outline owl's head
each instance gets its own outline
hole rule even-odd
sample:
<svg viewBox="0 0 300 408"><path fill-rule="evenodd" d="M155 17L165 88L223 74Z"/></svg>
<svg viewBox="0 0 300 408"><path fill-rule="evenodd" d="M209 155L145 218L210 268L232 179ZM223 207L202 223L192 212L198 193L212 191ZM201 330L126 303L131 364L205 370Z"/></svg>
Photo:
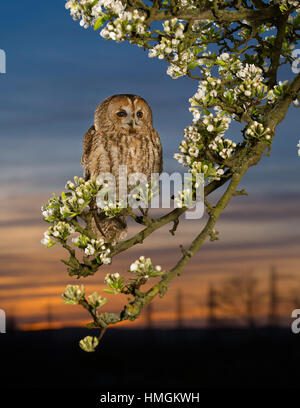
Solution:
<svg viewBox="0 0 300 408"><path fill-rule="evenodd" d="M113 130L134 135L152 128L152 112L149 106L145 100L139 96L128 94L121 94L117 95L114 95L104 100L97 108L95 112L95 126L96 130L104 129L102 127L108 127Z"/></svg>

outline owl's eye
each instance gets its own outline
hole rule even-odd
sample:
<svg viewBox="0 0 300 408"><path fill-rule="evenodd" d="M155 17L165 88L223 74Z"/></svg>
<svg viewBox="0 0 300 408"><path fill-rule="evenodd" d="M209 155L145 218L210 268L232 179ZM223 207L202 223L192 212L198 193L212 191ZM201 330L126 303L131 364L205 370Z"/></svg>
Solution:
<svg viewBox="0 0 300 408"><path fill-rule="evenodd" d="M138 111L136 115L138 118L142 118L143 116L143 112L142 111Z"/></svg>
<svg viewBox="0 0 300 408"><path fill-rule="evenodd" d="M127 116L127 113L124 111L121 111L117 112L117 114L118 117L123 117Z"/></svg>

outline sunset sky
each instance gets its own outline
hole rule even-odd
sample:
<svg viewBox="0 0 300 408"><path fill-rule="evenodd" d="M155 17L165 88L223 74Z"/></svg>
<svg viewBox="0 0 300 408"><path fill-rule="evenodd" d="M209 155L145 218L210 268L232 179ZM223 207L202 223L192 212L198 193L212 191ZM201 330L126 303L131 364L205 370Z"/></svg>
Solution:
<svg viewBox="0 0 300 408"><path fill-rule="evenodd" d="M0 74L0 183L0 223L1 229L0 252L0 309L4 309L9 316L15 316L18 326L22 328L46 327L47 315L51 314L53 328L68 325L81 325L90 321L86 312L79 307L63 305L60 295L67 284L86 284L87 293L104 288L103 279L107 272L123 272L139 255L150 255L154 263L168 269L180 257L179 244L187 245L199 230L204 221L181 220L176 237L169 235L168 226L151 237L146 242L115 258L112 265L101 268L96 275L81 282L70 278L60 260L65 254L59 247L46 249L39 243L47 226L41 218L40 206L47 201L52 192L62 192L67 180L82 173L80 162L83 135L92 123L95 107L105 98L116 93L133 93L143 96L152 107L155 127L161 136L164 152L164 170L169 172L180 169L173 157L183 136L183 128L191 123L188 100L197 90L197 82L187 79L173 80L166 75L166 64L156 59L149 59L144 51L136 47L103 40L94 30L85 30L70 18L62 0L48 2L32 1L28 4L19 0L2 5L0 32L0 49L5 49L7 56L7 74ZM198 324L208 315L205 303L209 285L219 286L230 277L251 274L259 279L262 292L267 290L270 267L275 266L280 276L280 286L285 299L282 303L284 311L285 301L293 291L300 290L300 241L299 218L300 190L300 159L297 155L297 145L299 138L299 111L291 107L284 123L279 126L270 157L264 157L260 165L250 169L240 186L249 192L249 197L234 198L217 225L221 241L205 244L177 280L173 282L165 298L154 303L154 316L157 325L170 325L176 319L175 304L179 288L183 292L185 324ZM109 295L107 310L116 311L123 303ZM239 128L234 123L227 134L237 141ZM282 72L285 78L293 79L293 72ZM263 304L257 315L262 315L267 312ZM136 227L132 225L129 232L134 233ZM138 324L145 324L142 317Z"/></svg>

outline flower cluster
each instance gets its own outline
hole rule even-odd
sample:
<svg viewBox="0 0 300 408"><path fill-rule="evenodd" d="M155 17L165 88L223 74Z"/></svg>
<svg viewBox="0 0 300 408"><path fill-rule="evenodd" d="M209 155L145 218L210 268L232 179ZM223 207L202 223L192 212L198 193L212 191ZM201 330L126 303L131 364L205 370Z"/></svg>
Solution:
<svg viewBox="0 0 300 408"><path fill-rule="evenodd" d="M199 171L204 174L205 179L212 180L218 180L224 171L220 166L219 161L227 159L231 156L236 147L236 143L223 137L225 132L228 128L231 121L231 118L217 107L215 109L217 113L214 114L205 109L201 113L201 95L198 88L197 93L190 99L192 112L194 117L194 125L186 128L184 132L184 138L179 147L181 153L177 153L173 156L180 163L191 168L190 172L195 175ZM177 203L180 203L182 198L188 199L190 191L182 191ZM213 153L209 158L208 154L209 150Z"/></svg>
<svg viewBox="0 0 300 408"><path fill-rule="evenodd" d="M57 197L54 193L53 195L50 199L47 204L42 206L41 208L42 214L43 216L45 221L50 222L57 221L62 219L60 208L62 205L62 201L60 197Z"/></svg>
<svg viewBox="0 0 300 408"><path fill-rule="evenodd" d="M256 121L253 121L247 129L246 128L245 134L248 136L255 138L263 138L267 141L269 141L271 138L271 132L270 128L264 128L264 126Z"/></svg>
<svg viewBox="0 0 300 408"><path fill-rule="evenodd" d="M48 247L50 247L60 240L66 241L69 236L70 235L74 233L75 233L75 229L72 226L65 222L61 221L59 221L59 222L49 227L47 231L44 233L44 237L41 241L42 244Z"/></svg>
<svg viewBox="0 0 300 408"><path fill-rule="evenodd" d="M223 136L226 130L229 128L229 124L231 123L231 118L224 112L223 112L217 108L214 109L218 112L215 115L211 113L207 114L208 113L204 114L203 118L199 118L199 122L208 133L207 132L208 135L213 134L218 134L219 136ZM198 116L197 114L196 112L196 116Z"/></svg>
<svg viewBox="0 0 300 408"><path fill-rule="evenodd" d="M202 174L203 174L205 179L210 181L213 180L220 180L220 177L224 174L224 170L223 167L218 164L214 165L211 163L206 164L206 163L199 161L195 161L192 165L190 170L188 171L194 176L201 173ZM195 188L199 187L196 183Z"/></svg>
<svg viewBox="0 0 300 408"><path fill-rule="evenodd" d="M66 304L78 304L82 301L86 300L85 297L85 289L83 285L82 284L80 288L78 285L67 285L65 292L62 294L62 298L64 299ZM107 301L107 299L102 297L96 292L95 292L88 296L88 302L91 307L96 311L99 308L105 305Z"/></svg>
<svg viewBox="0 0 300 408"><path fill-rule="evenodd" d="M162 273L162 269L160 265L157 265L154 267L150 258L145 258L144 256L140 256L135 262L131 264L129 272L135 273L136 274L146 279L150 277L160 276Z"/></svg>
<svg viewBox="0 0 300 408"><path fill-rule="evenodd" d="M48 248L56 244L56 240L52 239L50 233L49 235L48 229L45 233L44 231L44 237L41 241L41 244L46 246Z"/></svg>
<svg viewBox="0 0 300 408"><path fill-rule="evenodd" d="M130 38L132 36L136 36L142 38L143 35L147 37L147 33L146 29L147 27L145 23L145 16L135 9L133 12L127 11L120 13L118 18L115 19L110 22L101 30L100 34L103 38L108 39L114 40L118 42L124 41L126 38ZM140 41L136 40L137 44L143 45L145 41Z"/></svg>
<svg viewBox="0 0 300 408"><path fill-rule="evenodd" d="M257 67L253 64L246 63L244 67L239 70L236 74L236 77L243 81L234 89L233 98L237 100L242 98L243 102L247 105L251 105L253 99L257 100L261 100L265 98L266 93L268 89L266 85L263 83L264 79L262 75L262 68Z"/></svg>
<svg viewBox="0 0 300 408"><path fill-rule="evenodd" d="M122 292L124 288L124 278L121 278L119 273L115 273L113 274L107 274L104 281L110 289L105 289L104 291L111 294L117 294Z"/></svg>
<svg viewBox="0 0 300 408"><path fill-rule="evenodd" d="M168 59L171 57L175 57L174 61L178 60L178 55L180 40L184 38L183 29L184 31L184 26L180 21L178 24L178 20L179 19L175 18L171 20L166 20L163 24L164 35L162 35L160 42L152 48L150 50L148 55L150 58L157 57L160 59L164 59L164 58Z"/></svg>
<svg viewBox="0 0 300 408"><path fill-rule="evenodd" d="M163 24L163 31L156 30L159 35L160 41L149 50L148 56L151 58L156 57L159 59L164 59L170 62L170 64L167 70L167 74L174 78L186 75L189 69L194 69L197 65L197 56L199 52L205 50L206 46L199 47L195 52L191 47L192 43L184 35L185 25L176 18L170 20L166 20Z"/></svg>
<svg viewBox="0 0 300 408"><path fill-rule="evenodd" d="M262 69L256 65L247 63L245 64L236 56L231 56L227 53L223 53L215 60L219 68L219 73L222 79L221 83L215 78L208 77L207 80L209 87L207 85L208 91L213 92L215 96L219 100L225 99L228 105L231 106L238 102L245 110L252 106L254 101L257 103L265 98L268 90L267 86L264 83L264 78L262 74ZM211 90L212 86L216 82L219 86ZM207 90L204 87L204 90L207 94Z"/></svg>
<svg viewBox="0 0 300 408"><path fill-rule="evenodd" d="M85 211L88 207L91 201L98 192L103 186L100 180L94 180L92 179L85 182L82 178L74 177L74 183L70 181L66 183L66 190L70 191L66 193L63 192L61 196L62 198L62 205L60 208L60 212L63 218L73 217L80 214Z"/></svg>
<svg viewBox="0 0 300 408"><path fill-rule="evenodd" d="M83 249L87 256L95 256L95 258L98 262L103 264L107 264L111 263L111 251L109 247L102 238L98 239L91 239L85 235L82 234L72 239L72 243L79 248Z"/></svg>
<svg viewBox="0 0 300 408"><path fill-rule="evenodd" d="M50 225L41 242L45 246L50 247L60 242L64 245L70 235L76 233L80 234L72 239L73 244L84 251L86 256L94 256L96 260L99 264L107 264L111 263L111 251L110 246L101 239L93 238L89 236L89 231L87 227L89 224L91 215L89 211L91 206L91 202L94 202L100 190L106 194L108 188L106 183L101 180L92 180L84 181L82 178L74 177L74 181L68 181L66 185L66 192L62 192L61 196L53 195L47 204L42 207L42 213L44 218ZM101 210L108 216L113 217L124 208L119 202L112 205L108 205L106 200L107 207Z"/></svg>
<svg viewBox="0 0 300 408"><path fill-rule="evenodd" d="M42 213L45 221L52 223L62 220L73 218L89 209L89 205L103 185L100 180L89 180L85 182L83 178L79 178L75 176L74 178L74 182L68 181L65 187L68 192L62 192L61 196L59 197L53 194L53 196L46 205L42 206Z"/></svg>
<svg viewBox="0 0 300 408"><path fill-rule="evenodd" d="M85 289L83 285L82 284L80 288L78 285L67 285L65 292L62 294L62 298L64 299L66 304L78 304L81 302L80 301L84 300L85 293Z"/></svg>
<svg viewBox="0 0 300 408"><path fill-rule="evenodd" d="M199 82L197 91L194 95L190 100L191 106L190 111L192 111L194 115L194 121L196 121L200 118L196 115L200 106L210 106L216 99L220 93L223 93L223 89L222 82L220 78L214 78L209 75L207 75L205 80Z"/></svg>
<svg viewBox="0 0 300 408"><path fill-rule="evenodd" d="M175 55L172 61L167 69L167 74L170 76L174 79L181 77L186 75L189 69L193 69L194 67L198 65L195 61L196 61L196 58L192 50L188 48L180 53L181 54L175 54Z"/></svg>
<svg viewBox="0 0 300 408"><path fill-rule="evenodd" d="M149 52L149 56L157 56L161 59L166 59L170 64L166 72L174 79L185 75L199 66L204 65L209 62L212 55L210 51L206 52L209 39L213 42L219 38L218 25L214 22L207 20L195 20L191 26L180 20L173 19L169 21L167 20L163 25L164 30L161 34L160 39L160 44L154 47L155 51L157 46L158 50L160 50L161 46L167 45L166 51L153 54L153 48ZM179 23L175 26L176 21ZM173 50L169 51L171 47Z"/></svg>
<svg viewBox="0 0 300 408"><path fill-rule="evenodd" d="M268 101L269 103L273 103L279 98L283 96L287 88L288 88L289 82L287 79L286 81L282 82L283 81L279 81L278 85L276 85L271 89L269 90L267 95Z"/></svg>
<svg viewBox="0 0 300 408"><path fill-rule="evenodd" d="M200 163L199 168L206 170L205 178L217 179L221 176L216 169L217 164L221 165L219 173L223 172L223 162L232 156L237 146L232 140L224 137L232 118L242 121L246 115L252 119L246 129L245 136L259 137L267 141L271 140L271 131L260 123L261 119L257 112L257 105L267 98L269 103L273 103L284 94L288 86L288 81L280 83L270 90L264 82L263 70L259 67L252 63L244 62L236 55L230 55L225 52L217 56L208 52L197 62L209 68L203 68L204 79L200 81L197 91L190 100L191 105L190 110L193 115L193 125L186 128L184 132L184 139L179 148L180 152L173 155L179 163L192 169L195 163ZM219 76L211 76L211 70L217 64ZM182 191L180 199L189 195L190 191ZM216 112L211 112L213 107Z"/></svg>
<svg viewBox="0 0 300 408"><path fill-rule="evenodd" d="M175 201L176 205L177 208L181 208L184 206L188 208L192 207L195 204L194 199L194 192L192 188L187 188L185 189L177 192L177 197L175 197Z"/></svg>
<svg viewBox="0 0 300 408"><path fill-rule="evenodd" d="M107 299L102 297L96 292L94 292L94 293L88 296L88 299L89 303L95 310L105 305L107 301Z"/></svg>
<svg viewBox="0 0 300 408"><path fill-rule="evenodd" d="M147 27L145 23L145 15L135 8L133 11L126 11L126 6L121 0L100 0L96 1L80 0L75 1L71 0L66 2L66 8L70 10L71 15L74 20L80 20L80 25L87 29L91 25L96 30L102 26L108 21L106 25L100 32L100 34L103 38L113 40L120 42L133 37L135 38L135 42L139 45L138 36L140 39L140 45L145 44L141 37L151 34L146 32Z"/></svg>
<svg viewBox="0 0 300 408"><path fill-rule="evenodd" d="M70 10L70 14L74 20L80 20L80 25L87 29L90 25L94 25L98 20L98 19L108 15L117 15L121 14L124 10L124 4L119 0L68 0L65 5L65 8Z"/></svg>
<svg viewBox="0 0 300 408"><path fill-rule="evenodd" d="M244 112L248 110L251 112L253 105L257 105L265 99L267 99L269 103L272 103L282 96L288 87L289 81L280 82L271 89L264 83L263 70L254 64L244 63L237 57L229 58L229 54L221 54L220 60L218 60L219 65L219 72L223 79L223 87L228 84L225 90L220 94L225 98L228 105L238 104L243 107ZM232 86L232 79L234 75L235 81L235 86ZM222 65L220 63L222 59Z"/></svg>
<svg viewBox="0 0 300 408"><path fill-rule="evenodd" d="M101 197L97 196L96 200L96 204L100 211L105 213L106 217L112 218L119 214L123 209L127 207L127 201L125 200L117 200L108 196L107 198L103 198L102 189L101 192Z"/></svg>
<svg viewBox="0 0 300 408"><path fill-rule="evenodd" d="M222 159L226 159L230 157L231 157L232 153L236 146L236 143L235 143L229 139L224 139L219 135L207 146L211 149L217 153Z"/></svg>
<svg viewBox="0 0 300 408"><path fill-rule="evenodd" d="M205 164L199 161L194 161L189 171L190 174L185 174L184 179L184 189L180 191L177 191L177 196L175 196L175 201L176 207L180 208L184 207L191 208L198 202L203 199L203 194L202 194L205 183L205 180L215 180L220 178L224 171L211 163ZM199 188L202 187L202 189Z"/></svg>
<svg viewBox="0 0 300 408"><path fill-rule="evenodd" d="M151 259L141 256L133 263L132 263L128 272L135 274L137 276L133 279L129 279L134 283L129 283L125 286L125 278L121 277L119 273L107 274L104 281L109 288L104 290L106 292L111 294L126 293L131 293L131 289L143 285L150 277L154 277L161 276L163 273L160 265L153 266Z"/></svg>
<svg viewBox="0 0 300 408"><path fill-rule="evenodd" d="M283 12L289 11L292 8L296 8L296 11L299 12L300 10L300 5L299 0L277 0L277 4L279 1L280 5L280 10ZM276 0L275 1L276 3Z"/></svg>
<svg viewBox="0 0 300 408"><path fill-rule="evenodd" d="M79 344L81 349L84 351L89 352L94 352L97 347L99 343L99 341L97 337L90 336L86 336L84 339L80 340Z"/></svg>

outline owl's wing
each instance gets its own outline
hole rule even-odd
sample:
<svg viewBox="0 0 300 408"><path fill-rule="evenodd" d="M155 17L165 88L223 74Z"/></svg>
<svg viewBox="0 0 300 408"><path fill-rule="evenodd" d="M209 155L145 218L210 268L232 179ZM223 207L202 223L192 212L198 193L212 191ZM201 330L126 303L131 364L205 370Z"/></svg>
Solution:
<svg viewBox="0 0 300 408"><path fill-rule="evenodd" d="M162 147L160 139L158 132L154 129L153 129L155 145L155 157L156 155L153 165L153 169L151 170L155 173L161 173L163 169L163 160Z"/></svg>
<svg viewBox="0 0 300 408"><path fill-rule="evenodd" d="M83 152L81 160L81 165L83 166L84 170L84 177L86 181L90 178L90 174L88 166L89 157L91 152L94 134L96 133L94 125L89 128L89 129L85 134L83 140Z"/></svg>

